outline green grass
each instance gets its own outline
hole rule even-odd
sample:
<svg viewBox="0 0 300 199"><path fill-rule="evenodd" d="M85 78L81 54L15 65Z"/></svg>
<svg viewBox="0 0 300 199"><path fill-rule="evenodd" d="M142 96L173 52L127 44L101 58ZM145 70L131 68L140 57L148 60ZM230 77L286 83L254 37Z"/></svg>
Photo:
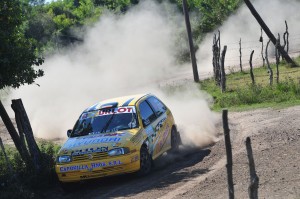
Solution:
<svg viewBox="0 0 300 199"><path fill-rule="evenodd" d="M271 66L273 70L273 85L269 86L269 75L266 67L255 68L253 71L255 78L255 84L253 85L251 80L249 71L239 72L229 74L226 76L227 82L227 88L225 93L222 93L219 87L215 85L215 81L211 78L200 82L201 88L211 95L214 99L213 109L217 111L225 108L236 111L240 111L252 109L269 107L280 108L297 105L300 105L300 67L296 67L292 68L284 62L282 62L279 67L279 82L276 84L276 67L273 63ZM300 63L300 58L296 58L295 62Z"/></svg>

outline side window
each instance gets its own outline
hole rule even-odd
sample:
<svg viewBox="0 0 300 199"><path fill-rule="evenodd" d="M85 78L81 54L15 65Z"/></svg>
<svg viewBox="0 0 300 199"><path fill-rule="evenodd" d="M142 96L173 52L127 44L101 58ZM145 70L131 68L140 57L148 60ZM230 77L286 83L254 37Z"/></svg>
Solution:
<svg viewBox="0 0 300 199"><path fill-rule="evenodd" d="M151 123L156 119L156 115L155 114L147 102L148 101L143 101L139 106L141 116L144 127L145 126L149 125Z"/></svg>
<svg viewBox="0 0 300 199"><path fill-rule="evenodd" d="M159 116L164 113L165 113L166 109L165 105L160 101L157 98L153 97L149 97L151 98L147 99L149 103L150 103L154 110L157 116Z"/></svg>

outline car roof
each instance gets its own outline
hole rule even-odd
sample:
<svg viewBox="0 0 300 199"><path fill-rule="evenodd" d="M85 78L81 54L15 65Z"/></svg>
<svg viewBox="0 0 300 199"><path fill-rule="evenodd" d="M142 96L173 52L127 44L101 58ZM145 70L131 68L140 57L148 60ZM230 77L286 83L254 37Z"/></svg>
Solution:
<svg viewBox="0 0 300 199"><path fill-rule="evenodd" d="M106 105L113 104L117 104L117 107L128 106L134 106L138 100L146 96L151 94L137 94L135 95L123 96L121 97L113 98L101 101L91 106L84 110L84 112L92 111L97 110L101 108Z"/></svg>

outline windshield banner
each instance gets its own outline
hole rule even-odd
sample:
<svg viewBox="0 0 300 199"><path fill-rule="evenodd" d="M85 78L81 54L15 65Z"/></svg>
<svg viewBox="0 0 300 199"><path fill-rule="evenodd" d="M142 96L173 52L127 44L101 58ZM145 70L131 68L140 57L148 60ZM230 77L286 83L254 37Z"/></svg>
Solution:
<svg viewBox="0 0 300 199"><path fill-rule="evenodd" d="M81 117L81 119L85 119L91 117L101 116L105 116L115 114L132 113L136 113L135 107L131 106L127 106L129 107L119 107L115 108L101 109L96 112L83 113Z"/></svg>
<svg viewBox="0 0 300 199"><path fill-rule="evenodd" d="M118 108L104 109L99 110L98 114L99 116L108 115L115 114L130 113L135 113L135 111L134 107L116 107Z"/></svg>

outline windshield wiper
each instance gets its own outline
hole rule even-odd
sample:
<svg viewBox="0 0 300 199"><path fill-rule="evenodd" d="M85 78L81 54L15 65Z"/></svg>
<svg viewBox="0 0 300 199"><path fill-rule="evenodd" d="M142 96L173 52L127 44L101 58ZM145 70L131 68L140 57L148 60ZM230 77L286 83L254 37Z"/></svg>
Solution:
<svg viewBox="0 0 300 199"><path fill-rule="evenodd" d="M114 112L107 122L100 132L100 133L105 132L106 132L107 129L115 115L115 114Z"/></svg>

